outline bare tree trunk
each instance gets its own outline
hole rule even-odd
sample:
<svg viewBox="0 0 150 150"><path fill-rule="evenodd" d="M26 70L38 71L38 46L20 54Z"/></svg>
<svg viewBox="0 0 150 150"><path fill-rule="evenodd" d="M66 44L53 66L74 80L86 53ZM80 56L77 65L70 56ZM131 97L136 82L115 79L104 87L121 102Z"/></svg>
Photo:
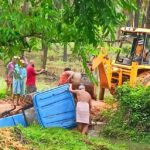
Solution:
<svg viewBox="0 0 150 150"><path fill-rule="evenodd" d="M142 23L141 27L144 28L145 26L146 19L146 15L144 14L143 13Z"/></svg>
<svg viewBox="0 0 150 150"><path fill-rule="evenodd" d="M134 23L134 27L138 27L139 25L139 20L140 12L141 4L141 0L136 0L137 5L138 9L135 13Z"/></svg>
<svg viewBox="0 0 150 150"><path fill-rule="evenodd" d="M129 16L126 26L131 27L135 26L134 25L134 16L133 12L129 12L125 14L128 16Z"/></svg>
<svg viewBox="0 0 150 150"><path fill-rule="evenodd" d="M148 4L146 0L146 2L142 0L142 5L141 10L143 11L142 18L141 27L144 28L145 26L146 20L147 6Z"/></svg>
<svg viewBox="0 0 150 150"><path fill-rule="evenodd" d="M150 28L150 0L149 0L148 9L147 10L146 23L146 28Z"/></svg>
<svg viewBox="0 0 150 150"><path fill-rule="evenodd" d="M24 0L22 7L21 5L22 12L26 15L29 13L29 2L26 0ZM24 42L27 43L27 39L28 38L24 37ZM24 50L23 50L21 55L23 56L24 54Z"/></svg>
<svg viewBox="0 0 150 150"><path fill-rule="evenodd" d="M63 61L66 62L67 60L67 44L64 44L64 50L63 57Z"/></svg>
<svg viewBox="0 0 150 150"><path fill-rule="evenodd" d="M42 44L43 58L43 66L42 64L43 69L46 69L47 59L48 50L48 46L47 42L42 39Z"/></svg>

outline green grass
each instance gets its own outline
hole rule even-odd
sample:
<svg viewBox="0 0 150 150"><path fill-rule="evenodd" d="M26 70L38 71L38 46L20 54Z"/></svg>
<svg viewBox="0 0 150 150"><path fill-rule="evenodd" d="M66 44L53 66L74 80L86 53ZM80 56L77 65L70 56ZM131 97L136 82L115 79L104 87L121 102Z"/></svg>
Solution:
<svg viewBox="0 0 150 150"><path fill-rule="evenodd" d="M5 79L0 78L0 99L6 98L5 97L6 84L4 80Z"/></svg>
<svg viewBox="0 0 150 150"><path fill-rule="evenodd" d="M110 142L110 140L107 140L103 138L93 138L86 136L81 135L81 134L76 131L63 129L61 128L42 128L36 125L25 128L21 127L20 128L22 133L31 144L36 148L40 150L128 150L127 145L123 143L115 144Z"/></svg>
<svg viewBox="0 0 150 150"><path fill-rule="evenodd" d="M116 101L116 99L111 95L106 95L104 101L106 103L110 105L113 105Z"/></svg>

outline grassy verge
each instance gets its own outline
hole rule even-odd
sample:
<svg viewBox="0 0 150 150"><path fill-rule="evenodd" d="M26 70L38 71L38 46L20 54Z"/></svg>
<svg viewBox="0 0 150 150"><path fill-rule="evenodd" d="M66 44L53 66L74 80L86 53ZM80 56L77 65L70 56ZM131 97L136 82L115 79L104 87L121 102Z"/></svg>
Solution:
<svg viewBox="0 0 150 150"><path fill-rule="evenodd" d="M101 138L91 138L87 136L84 136L79 133L76 131L70 131L65 129L59 128L48 128L44 129L38 126L31 126L27 128L19 127L19 128L24 136L26 137L28 141L30 141L33 146L38 149L43 150L128 150L127 145L123 144L113 144L108 140Z"/></svg>
<svg viewBox="0 0 150 150"><path fill-rule="evenodd" d="M6 98L5 97L6 84L4 80L5 79L0 78L0 99Z"/></svg>

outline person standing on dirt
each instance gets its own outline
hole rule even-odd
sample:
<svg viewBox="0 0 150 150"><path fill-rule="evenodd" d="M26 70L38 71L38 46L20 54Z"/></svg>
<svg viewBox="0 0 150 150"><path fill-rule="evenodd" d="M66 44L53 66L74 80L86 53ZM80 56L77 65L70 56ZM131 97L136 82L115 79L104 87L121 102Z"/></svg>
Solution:
<svg viewBox="0 0 150 150"><path fill-rule="evenodd" d="M74 74L73 70L72 72L70 68L65 68L64 71L60 76L59 81L59 85L61 85L66 84L71 82L71 78L72 78Z"/></svg>
<svg viewBox="0 0 150 150"><path fill-rule="evenodd" d="M26 90L25 85L26 87L25 82L27 76L26 67L26 63L23 59L21 60L20 61L20 85L21 91L20 96L21 96L19 100L20 103L22 99L23 101L23 97L25 94L25 88Z"/></svg>
<svg viewBox="0 0 150 150"><path fill-rule="evenodd" d="M21 91L20 76L20 59L21 58L17 57L15 66L13 72L13 87L12 85L13 89L13 98L12 96L13 101L13 105L15 105L15 97L17 97L17 105L19 105L19 102Z"/></svg>
<svg viewBox="0 0 150 150"><path fill-rule="evenodd" d="M13 76L13 72L16 62L16 58L18 57L14 56L12 59L12 61L8 63L6 71L6 80L5 78L6 84L6 95L8 95L8 93L9 87L12 95L12 88Z"/></svg>
<svg viewBox="0 0 150 150"><path fill-rule="evenodd" d="M88 132L88 128L90 123L90 119L91 105L91 98L90 94L86 91L85 92L85 87L84 85L80 85L79 88L79 90L72 90L72 85L70 85L69 91L75 94L76 94L77 99L76 112L76 121L78 125L78 127L77 127L79 131L83 134L87 134Z"/></svg>
<svg viewBox="0 0 150 150"><path fill-rule="evenodd" d="M26 86L27 94L33 93L37 91L36 84L36 76L42 73L44 73L44 69L43 69L40 71L39 72L35 71L35 66L33 61L31 59L27 67L27 77Z"/></svg>

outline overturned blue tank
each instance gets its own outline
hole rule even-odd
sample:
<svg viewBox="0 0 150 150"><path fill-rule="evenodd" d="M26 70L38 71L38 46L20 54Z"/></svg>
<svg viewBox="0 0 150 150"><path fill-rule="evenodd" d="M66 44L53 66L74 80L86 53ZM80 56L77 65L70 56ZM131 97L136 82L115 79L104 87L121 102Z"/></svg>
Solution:
<svg viewBox="0 0 150 150"><path fill-rule="evenodd" d="M22 113L14 115L0 119L0 127L6 127L15 126L20 124L23 126L27 126L35 122L39 123L42 127L55 127L72 128L76 126L75 117L75 104L73 95L69 92L68 87L69 89L69 85L62 85L64 86L59 86L55 88L41 92L38 92L34 95L33 100L33 107L28 109L25 109Z"/></svg>

